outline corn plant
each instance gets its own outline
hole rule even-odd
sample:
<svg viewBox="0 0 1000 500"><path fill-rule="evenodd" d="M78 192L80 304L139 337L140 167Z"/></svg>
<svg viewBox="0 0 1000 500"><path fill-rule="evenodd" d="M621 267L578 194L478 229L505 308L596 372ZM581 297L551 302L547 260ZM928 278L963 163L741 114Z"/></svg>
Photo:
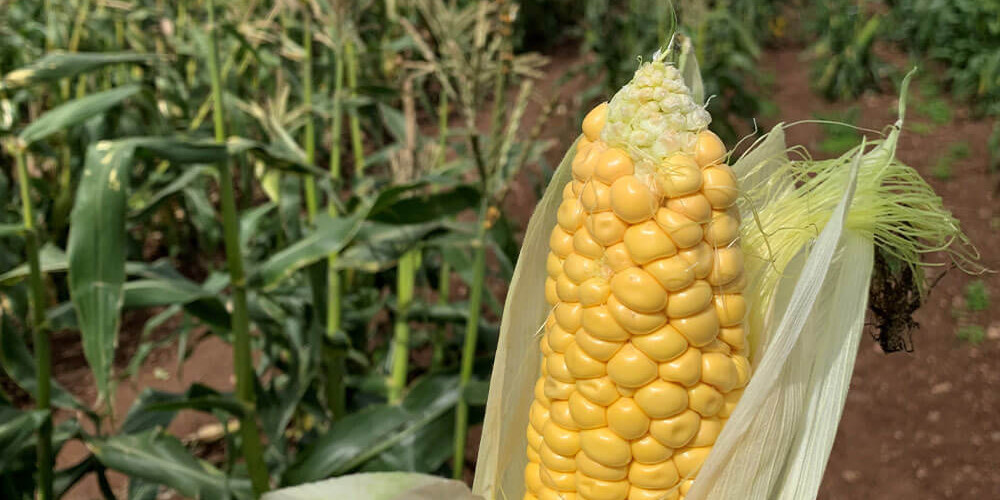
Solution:
<svg viewBox="0 0 1000 500"><path fill-rule="evenodd" d="M882 17L878 14L872 14L866 11L864 0L855 1L822 1L817 8L811 10L811 22L822 35L809 49L810 56L814 59L813 78L816 88L828 99L850 99L867 90L879 90L884 71L884 65L873 53L872 46L882 32L880 28Z"/></svg>

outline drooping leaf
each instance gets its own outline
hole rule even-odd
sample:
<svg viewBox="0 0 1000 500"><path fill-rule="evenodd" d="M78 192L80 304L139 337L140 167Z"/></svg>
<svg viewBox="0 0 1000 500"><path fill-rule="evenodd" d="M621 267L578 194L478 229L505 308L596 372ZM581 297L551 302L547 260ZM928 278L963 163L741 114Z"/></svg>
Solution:
<svg viewBox="0 0 1000 500"><path fill-rule="evenodd" d="M242 404L230 396L222 394L210 387L195 383L188 388L184 393L174 393L150 389L144 390L129 410L122 425L121 432L127 434L135 434L158 428L166 428L178 411L188 409L203 411L223 410L237 417L241 417L244 413L244 408Z"/></svg>
<svg viewBox="0 0 1000 500"><path fill-rule="evenodd" d="M453 408L460 396L457 377L428 377L415 384L400 405L378 405L367 408L334 423L330 430L296 458L296 462L287 470L283 479L283 484L299 484L349 472L401 442L409 436L427 426ZM356 432L360 425L366 432Z"/></svg>
<svg viewBox="0 0 1000 500"><path fill-rule="evenodd" d="M210 464L191 455L177 438L154 431L148 431L140 434L117 435L106 438L88 437L87 445L100 462L106 467L149 482L164 485L187 497L196 498L219 498L234 497L240 499L251 497L249 480L230 477Z"/></svg>
<svg viewBox="0 0 1000 500"><path fill-rule="evenodd" d="M110 108L139 92L142 88L137 85L127 85L96 93L69 101L43 114L23 129L18 138L24 145L28 146L61 130L103 113Z"/></svg>
<svg viewBox="0 0 1000 500"><path fill-rule="evenodd" d="M143 63L153 61L157 56L150 54L143 54L131 52L104 52L96 53L78 52L74 53L54 52L47 55L27 66L4 74L0 81L0 90L6 90L19 88L37 83L57 81L63 79L68 78L109 65L123 63Z"/></svg>

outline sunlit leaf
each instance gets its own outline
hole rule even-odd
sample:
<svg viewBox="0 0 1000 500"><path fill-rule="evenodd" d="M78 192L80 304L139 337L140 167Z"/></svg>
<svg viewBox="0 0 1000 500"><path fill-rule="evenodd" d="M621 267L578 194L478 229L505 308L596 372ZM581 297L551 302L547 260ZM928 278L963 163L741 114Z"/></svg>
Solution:
<svg viewBox="0 0 1000 500"><path fill-rule="evenodd" d="M127 85L118 88L96 93L77 99L69 101L45 113L25 127L17 138L25 145L30 145L52 134L100 114L128 98L138 93L142 88L137 85Z"/></svg>
<svg viewBox="0 0 1000 500"><path fill-rule="evenodd" d="M153 61L157 56L150 54L144 54L129 52L107 52L93 53L79 52L75 53L55 52L46 55L28 66L4 74L0 81L0 90L19 88L37 83L49 82L71 77L109 65L123 63L144 63Z"/></svg>

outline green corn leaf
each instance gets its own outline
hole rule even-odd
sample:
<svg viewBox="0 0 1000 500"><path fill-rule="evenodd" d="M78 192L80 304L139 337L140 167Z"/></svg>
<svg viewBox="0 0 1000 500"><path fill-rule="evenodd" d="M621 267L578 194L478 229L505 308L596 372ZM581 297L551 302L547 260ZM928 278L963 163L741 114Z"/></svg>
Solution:
<svg viewBox="0 0 1000 500"><path fill-rule="evenodd" d="M382 204L368 216L370 220L394 224L412 224L426 222L452 216L466 209L474 209L478 206L480 195L479 190L471 186L458 186L453 189L434 193L425 193L396 199L390 203Z"/></svg>
<svg viewBox="0 0 1000 500"><path fill-rule="evenodd" d="M251 497L249 480L232 478L208 463L193 457L177 438L154 431L148 431L140 434L118 435L106 438L87 438L86 443L91 451L105 467L151 483L160 484L172 489L184 496L194 498L228 498L245 499Z"/></svg>
<svg viewBox="0 0 1000 500"><path fill-rule="evenodd" d="M20 224L0 224L0 238L14 236L19 236L23 235L24 231L24 226Z"/></svg>
<svg viewBox="0 0 1000 500"><path fill-rule="evenodd" d="M329 431L296 458L296 462L287 470L283 480L283 484L299 484L346 473L358 467L396 445L441 417L454 407L459 397L458 377L428 377L415 384L400 405L379 405L369 407L334 423ZM358 427L363 427L366 432L357 432Z"/></svg>
<svg viewBox="0 0 1000 500"><path fill-rule="evenodd" d="M345 217L333 218L325 215L317 218L316 228L301 239L275 254L258 266L250 276L249 282L252 286L270 289L298 270L322 259L333 253L338 253L352 240L361 227L366 211L361 211Z"/></svg>
<svg viewBox="0 0 1000 500"><path fill-rule="evenodd" d="M91 454L84 459L72 466L56 471L53 484L55 498L62 498L66 493L70 489L74 486L87 475L97 470L99 463Z"/></svg>
<svg viewBox="0 0 1000 500"><path fill-rule="evenodd" d="M40 267L42 272L46 273L53 272L63 272L67 270L68 266L68 261L66 255L63 250L51 244L46 244L41 249L39 253ZM24 263L5 273L0 276L0 286L10 286L19 282L23 279L28 276L30 272L28 264Z"/></svg>
<svg viewBox="0 0 1000 500"><path fill-rule="evenodd" d="M8 467L20 457L22 450L30 446L35 432L48 416L50 412L42 410L33 410L23 411L8 406L0 408L0 473L6 472Z"/></svg>
<svg viewBox="0 0 1000 500"><path fill-rule="evenodd" d="M429 222L420 224L402 225L395 225L370 222L364 223L358 232L354 243L341 253L337 260L337 269L358 269L368 272L375 272L392 267L405 252L413 248L434 232L442 229L442 224L437 222Z"/></svg>
<svg viewBox="0 0 1000 500"><path fill-rule="evenodd" d="M121 87L89 95L85 97L69 101L45 113L22 130L18 138L23 145L28 146L55 133L79 123L90 118L101 114L122 101L138 93L142 88L137 85L127 85Z"/></svg>
<svg viewBox="0 0 1000 500"><path fill-rule="evenodd" d="M123 63L149 63L156 59L156 55L127 52L112 52L90 53L83 52L71 53L57 52L48 54L26 67L15 70L5 74L0 79L0 90L7 90L19 88L39 83L50 82L73 77L79 74L95 70L108 65Z"/></svg>
<svg viewBox="0 0 1000 500"><path fill-rule="evenodd" d="M24 333L16 330L7 317L0 312L0 365L5 373L20 387L33 396L37 394L37 382L35 361L24 342ZM74 410L87 411L86 407L63 388L57 381L53 380L51 384L51 401L56 406Z"/></svg>
<svg viewBox="0 0 1000 500"><path fill-rule="evenodd" d="M427 473L432 473L440 469L451 457L453 451L448 447L441 444L451 441L454 431L454 411L449 411L428 425L405 437L397 444L367 463L361 468L361 472L394 471L403 471Z"/></svg>

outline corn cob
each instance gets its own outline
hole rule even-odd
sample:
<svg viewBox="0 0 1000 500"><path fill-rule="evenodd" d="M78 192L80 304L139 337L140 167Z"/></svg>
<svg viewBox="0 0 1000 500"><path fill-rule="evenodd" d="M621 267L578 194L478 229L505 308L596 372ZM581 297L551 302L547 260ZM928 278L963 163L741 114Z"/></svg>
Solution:
<svg viewBox="0 0 1000 500"><path fill-rule="evenodd" d="M740 219L735 204L738 194L734 173L724 162L727 151L718 137L707 129L709 114L693 100L676 67L655 60L640 67L633 80L608 102L598 106L585 117L572 166L572 180L565 185L550 243L545 294L551 308L540 343L543 358L529 415L525 500L683 499L750 377L743 321L745 313L743 255L738 243Z"/></svg>

